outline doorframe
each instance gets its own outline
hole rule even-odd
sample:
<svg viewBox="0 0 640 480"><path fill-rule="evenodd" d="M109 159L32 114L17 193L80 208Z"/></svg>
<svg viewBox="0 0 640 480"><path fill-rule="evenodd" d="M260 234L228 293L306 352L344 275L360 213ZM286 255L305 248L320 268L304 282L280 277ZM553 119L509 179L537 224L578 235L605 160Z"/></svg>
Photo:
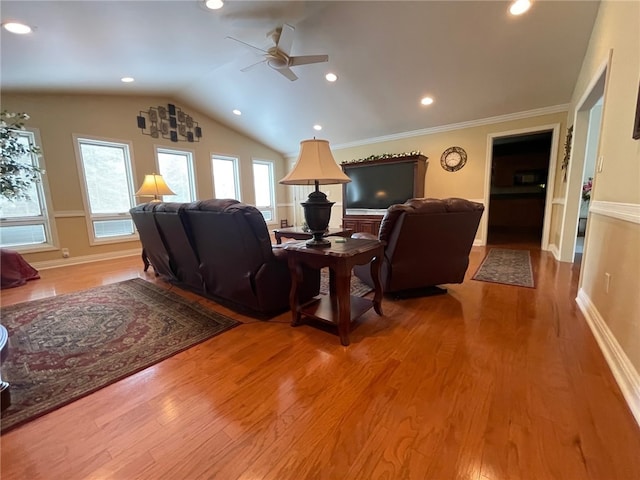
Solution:
<svg viewBox="0 0 640 480"><path fill-rule="evenodd" d="M606 94L612 51L610 50L607 57L596 70L594 75L576 104L573 120L574 128L571 147L571 153L567 170L567 181L565 191L565 200L561 223L559 247L559 261L572 263L574 260L583 175L585 166L585 159L591 110L598 100L602 97L602 114L599 127L601 131L606 107ZM603 160L600 154L601 146L601 138L596 148L597 152L596 172L594 171L592 196L595 190L598 174L603 168ZM588 245L588 228L589 220L587 220L587 232L585 232L585 241L582 256L586 255ZM581 271L580 284L582 279Z"/></svg>
<svg viewBox="0 0 640 480"><path fill-rule="evenodd" d="M548 174L546 184L545 206L541 239L541 250L549 250L549 241L552 212L552 207L553 195L555 184L555 175L557 164L557 157L559 141L560 123L550 124L535 126L514 130L490 133L487 136L487 149L485 167L484 192L484 202L486 215L481 228L481 240L483 245L487 244L490 203L491 176L493 157L493 143L496 138L508 137L534 133L542 133L551 132L552 134L549 158Z"/></svg>

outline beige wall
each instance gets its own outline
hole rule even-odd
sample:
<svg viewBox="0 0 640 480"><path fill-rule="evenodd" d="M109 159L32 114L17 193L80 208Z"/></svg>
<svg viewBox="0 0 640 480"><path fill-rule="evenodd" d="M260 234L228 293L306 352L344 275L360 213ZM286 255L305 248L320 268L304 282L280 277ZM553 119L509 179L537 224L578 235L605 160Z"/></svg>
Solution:
<svg viewBox="0 0 640 480"><path fill-rule="evenodd" d="M140 185L144 175L157 170L155 162L155 145L193 151L197 194L199 199L213 198L213 184L210 158L212 153L239 157L242 201L254 204L252 159L274 160L276 180L285 175L284 158L278 153L241 134L212 120L192 107L178 103L167 97L74 95L2 93L2 108L14 112L27 112L31 117L26 126L38 129L46 168L46 175L51 194L59 241L57 247L69 248L72 257L101 254L139 248L138 241L95 246L90 246L73 139L74 134L129 142L133 144L134 185ZM137 127L136 118L140 111L169 103L174 103L193 116L203 130L203 137L198 143L174 142L143 135ZM31 262L42 262L61 258L60 250L25 254L25 258ZM286 190L278 188L277 197L286 197Z"/></svg>
<svg viewBox="0 0 640 480"><path fill-rule="evenodd" d="M428 158L429 165L427 169L425 184L425 196L436 198L458 197L481 201L485 196L485 175L487 159L487 144L489 135L556 124L560 124L560 133L562 137L566 129L566 114L562 112L452 130L427 134L394 140L341 149L331 148L337 163L384 153L400 153L419 150ZM466 166L456 172L445 171L440 165L440 155L450 146L460 146L466 150L468 158ZM324 186L323 191L330 192L330 198L336 201L342 202L342 190L340 185ZM332 217L332 225L339 225L342 211L335 208ZM558 149L558 170L563 151L564 141L560 141ZM482 223L478 233L478 239L487 215L483 215ZM556 236L553 231L551 236L552 240Z"/></svg>
<svg viewBox="0 0 640 480"><path fill-rule="evenodd" d="M604 170L595 173L591 205L600 201L613 202L613 208L625 207L638 210L640 206L640 141L631 139L640 73L640 2L607 2L601 3L590 42L573 96L568 119L573 122L575 108L590 84L598 74L599 67L611 56L605 92L599 152L604 158ZM638 373L640 370L640 270L640 226L637 222L618 219L606 215L590 213L581 276L581 287ZM605 292L605 273L610 273L611 279L609 293Z"/></svg>
<svg viewBox="0 0 640 480"><path fill-rule="evenodd" d="M596 175L597 181L592 194L596 200L639 204L640 200L640 141L632 139L631 134L633 127L640 76L640 1L606 1L601 4L588 49L579 78L576 84L569 113L569 122L573 123L574 109L602 64L606 61L611 50L611 62L606 86L599 154L604 157L604 167L602 172Z"/></svg>

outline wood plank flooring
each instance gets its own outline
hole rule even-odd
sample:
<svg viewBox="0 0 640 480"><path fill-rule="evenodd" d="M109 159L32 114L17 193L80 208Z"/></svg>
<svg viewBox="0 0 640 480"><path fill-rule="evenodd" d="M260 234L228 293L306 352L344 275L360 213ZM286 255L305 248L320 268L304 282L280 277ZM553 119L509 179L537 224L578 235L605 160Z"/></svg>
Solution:
<svg viewBox="0 0 640 480"><path fill-rule="evenodd" d="M288 312L267 322L252 320L193 294L174 291L247 323L5 434L0 439L2 480L118 479L272 479L276 480L435 479L508 480L517 479L607 480L640 478L640 432L575 301L578 267L556 262L550 253L532 250L536 289L522 288L470 280L488 249L474 246L465 283L450 286L448 295L383 302L384 317L367 311L350 336L351 346L342 347L337 336L309 325L290 328ZM129 258L40 271L42 279L0 293L3 306L136 277L167 287L150 272L144 273L138 256Z"/></svg>

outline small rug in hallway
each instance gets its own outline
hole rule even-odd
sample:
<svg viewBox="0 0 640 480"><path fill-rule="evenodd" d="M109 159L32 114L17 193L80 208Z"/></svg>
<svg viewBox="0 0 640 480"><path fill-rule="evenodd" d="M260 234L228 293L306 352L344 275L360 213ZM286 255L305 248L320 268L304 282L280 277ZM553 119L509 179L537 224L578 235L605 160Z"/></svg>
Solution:
<svg viewBox="0 0 640 480"><path fill-rule="evenodd" d="M478 270L472 278L474 280L496 283L534 288L534 283L530 255L529 250L521 250L492 248L484 259Z"/></svg>
<svg viewBox="0 0 640 480"><path fill-rule="evenodd" d="M370 286L366 284L353 274L351 276L350 294L353 296L363 297L364 296L373 290ZM325 267L321 269L321 274L320 293L326 296L329 292L329 269Z"/></svg>
<svg viewBox="0 0 640 480"><path fill-rule="evenodd" d="M78 292L9 306L1 309L1 319L9 334L9 350L2 367L2 378L10 383L11 405L2 412L0 425L2 433L91 393L238 325L237 321L189 301L139 278Z"/></svg>

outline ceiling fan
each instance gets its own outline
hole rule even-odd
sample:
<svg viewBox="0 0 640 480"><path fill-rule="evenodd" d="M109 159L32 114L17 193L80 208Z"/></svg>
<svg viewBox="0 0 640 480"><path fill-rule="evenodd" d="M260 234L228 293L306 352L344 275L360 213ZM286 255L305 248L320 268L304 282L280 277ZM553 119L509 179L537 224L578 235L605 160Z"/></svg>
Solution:
<svg viewBox="0 0 640 480"><path fill-rule="evenodd" d="M262 49L232 37L226 37L260 52L264 55L264 59L240 70L244 72L260 64L265 63L271 68L290 80L295 82L298 78L290 67L324 62L328 62L328 55L313 55L291 56L291 51L295 27L285 24L268 33L266 37L271 37L275 45L267 50Z"/></svg>

